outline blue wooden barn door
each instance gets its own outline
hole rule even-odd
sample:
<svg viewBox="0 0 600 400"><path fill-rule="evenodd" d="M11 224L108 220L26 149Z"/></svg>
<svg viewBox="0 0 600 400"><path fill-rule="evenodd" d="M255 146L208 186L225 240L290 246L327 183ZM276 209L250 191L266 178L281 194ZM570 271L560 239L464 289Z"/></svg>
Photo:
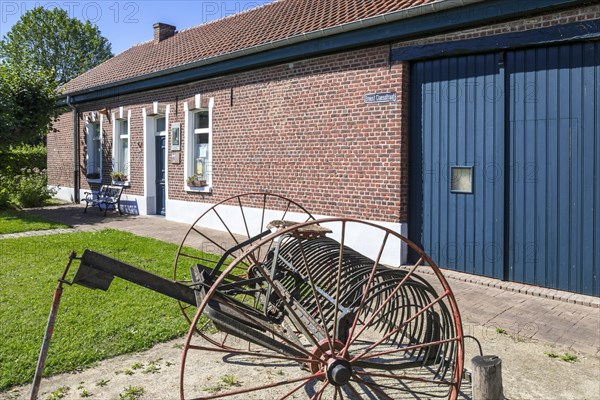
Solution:
<svg viewBox="0 0 600 400"><path fill-rule="evenodd" d="M484 54L413 63L411 76L413 117L411 125L411 168L409 210L409 236L424 248L441 267L503 279L504 265L504 173L505 121L504 73L500 54Z"/></svg>
<svg viewBox="0 0 600 400"><path fill-rule="evenodd" d="M598 43L589 42L514 51L506 53L506 63L510 92L508 104L510 147L509 202L507 271L509 280L593 295L600 295L600 160L600 94L598 78L600 74L600 48Z"/></svg>

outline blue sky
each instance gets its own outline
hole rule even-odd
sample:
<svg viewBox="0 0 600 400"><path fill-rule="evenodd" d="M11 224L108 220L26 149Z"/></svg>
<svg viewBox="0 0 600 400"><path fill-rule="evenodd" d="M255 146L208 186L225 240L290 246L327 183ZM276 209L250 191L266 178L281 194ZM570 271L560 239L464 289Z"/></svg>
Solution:
<svg viewBox="0 0 600 400"><path fill-rule="evenodd" d="M180 30L256 7L270 0L189 0L185 1L177 0L150 0L134 1L96 0L84 1L72 0L44 1L0 0L0 36L3 37L18 20L23 13L37 6L48 8L60 7L68 12L70 16L83 20L89 20L100 28L102 34L111 42L113 53L117 54L138 43L152 39L153 35L152 25L156 22L162 22L174 25Z"/></svg>

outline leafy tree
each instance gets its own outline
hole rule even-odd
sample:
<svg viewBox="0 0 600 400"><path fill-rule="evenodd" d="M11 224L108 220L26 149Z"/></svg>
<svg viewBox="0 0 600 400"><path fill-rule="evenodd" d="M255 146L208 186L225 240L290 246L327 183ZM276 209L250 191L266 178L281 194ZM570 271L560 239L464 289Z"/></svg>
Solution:
<svg viewBox="0 0 600 400"><path fill-rule="evenodd" d="M110 43L100 33L97 27L88 22L69 17L66 11L57 8L51 9L37 7L25 13L0 42L0 148L22 143L38 143L50 129L57 112L55 108L56 103L57 87L113 56Z"/></svg>
<svg viewBox="0 0 600 400"><path fill-rule="evenodd" d="M13 144L30 143L38 143L49 130L57 112L55 108L56 102L56 88L57 84L51 73L42 69L23 68L7 62L0 63L0 149Z"/></svg>
<svg viewBox="0 0 600 400"><path fill-rule="evenodd" d="M111 46L107 39L102 36L98 28L88 21L84 23L78 19L69 17L67 12L59 8L47 9L37 7L24 14L21 18L11 29L0 43L0 58L7 60L13 65L32 67L50 71L54 80L59 84L63 84L77 76L112 57Z"/></svg>

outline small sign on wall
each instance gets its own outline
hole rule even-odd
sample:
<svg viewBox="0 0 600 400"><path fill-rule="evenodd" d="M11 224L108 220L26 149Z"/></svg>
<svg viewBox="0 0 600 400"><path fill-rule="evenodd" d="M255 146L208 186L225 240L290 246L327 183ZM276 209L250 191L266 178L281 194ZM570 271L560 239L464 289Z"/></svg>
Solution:
<svg viewBox="0 0 600 400"><path fill-rule="evenodd" d="M384 92L382 93L377 93L365 94L364 97L364 102L367 103L377 103L396 102L397 100L397 96L396 92Z"/></svg>
<svg viewBox="0 0 600 400"><path fill-rule="evenodd" d="M174 164L180 164L181 162L181 155L179 151L175 151L171 152L171 163Z"/></svg>
<svg viewBox="0 0 600 400"><path fill-rule="evenodd" d="M180 123L172 123L171 132L171 150L177 151L180 150Z"/></svg>

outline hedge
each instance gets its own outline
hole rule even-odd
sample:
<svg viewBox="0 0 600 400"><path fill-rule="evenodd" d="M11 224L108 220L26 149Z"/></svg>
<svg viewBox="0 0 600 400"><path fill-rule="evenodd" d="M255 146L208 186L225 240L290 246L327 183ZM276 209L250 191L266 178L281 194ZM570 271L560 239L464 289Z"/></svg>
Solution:
<svg viewBox="0 0 600 400"><path fill-rule="evenodd" d="M26 145L22 145L0 150L0 175L11 177L21 174L22 170L45 170L47 163L47 151L45 145L38 145L34 146Z"/></svg>

